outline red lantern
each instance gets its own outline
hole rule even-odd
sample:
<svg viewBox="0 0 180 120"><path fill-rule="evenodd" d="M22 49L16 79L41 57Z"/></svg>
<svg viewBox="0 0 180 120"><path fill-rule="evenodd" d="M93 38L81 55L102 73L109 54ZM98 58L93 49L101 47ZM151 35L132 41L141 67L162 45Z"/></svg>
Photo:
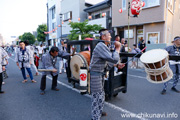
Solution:
<svg viewBox="0 0 180 120"><path fill-rule="evenodd" d="M78 18L78 21L80 21L80 18Z"/></svg>
<svg viewBox="0 0 180 120"><path fill-rule="evenodd" d="M119 9L119 13L122 13L122 9Z"/></svg>
<svg viewBox="0 0 180 120"><path fill-rule="evenodd" d="M139 14L142 9L142 5L141 0L133 0L131 4L131 11L132 15L139 15Z"/></svg>
<svg viewBox="0 0 180 120"><path fill-rule="evenodd" d="M61 27L61 25L58 25L58 27Z"/></svg>
<svg viewBox="0 0 180 120"><path fill-rule="evenodd" d="M88 16L88 19L92 19L92 16Z"/></svg>
<svg viewBox="0 0 180 120"><path fill-rule="evenodd" d="M145 2L143 0L142 5L143 8L145 6Z"/></svg>
<svg viewBox="0 0 180 120"><path fill-rule="evenodd" d="M102 17L104 17L106 14L107 13L102 13Z"/></svg>
<svg viewBox="0 0 180 120"><path fill-rule="evenodd" d="M63 24L64 24L63 20L62 23Z"/></svg>
<svg viewBox="0 0 180 120"><path fill-rule="evenodd" d="M55 31L55 29L52 30Z"/></svg>
<svg viewBox="0 0 180 120"><path fill-rule="evenodd" d="M54 29L57 30L57 27Z"/></svg>
<svg viewBox="0 0 180 120"><path fill-rule="evenodd" d="M70 22L71 22L70 18L69 21Z"/></svg>

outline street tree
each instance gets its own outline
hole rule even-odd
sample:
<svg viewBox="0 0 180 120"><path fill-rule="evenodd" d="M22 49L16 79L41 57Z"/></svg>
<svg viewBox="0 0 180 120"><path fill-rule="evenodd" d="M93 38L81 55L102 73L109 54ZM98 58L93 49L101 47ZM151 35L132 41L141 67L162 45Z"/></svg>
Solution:
<svg viewBox="0 0 180 120"><path fill-rule="evenodd" d="M70 32L70 35L68 35L68 39L71 40L78 40L79 35L81 35L81 38L84 39L88 37L93 37L93 34L92 33L96 34L100 31L99 30L103 28L103 27L100 26L102 25L93 24L95 25L90 25L88 24L88 20L83 21L85 22L70 22L69 24L72 29Z"/></svg>
<svg viewBox="0 0 180 120"><path fill-rule="evenodd" d="M34 35L29 32L26 33L25 32L22 36L18 37L21 38L22 41L28 40L29 42L29 44L34 44L35 40L35 39Z"/></svg>
<svg viewBox="0 0 180 120"><path fill-rule="evenodd" d="M46 34L43 33L47 31L47 25L45 24L41 24L43 25L39 25L37 29L37 40L40 42L45 42L46 38Z"/></svg>

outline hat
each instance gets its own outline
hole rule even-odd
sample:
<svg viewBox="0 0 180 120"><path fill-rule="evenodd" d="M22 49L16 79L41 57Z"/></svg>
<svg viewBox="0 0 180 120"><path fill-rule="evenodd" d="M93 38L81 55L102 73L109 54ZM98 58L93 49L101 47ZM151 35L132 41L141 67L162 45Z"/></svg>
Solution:
<svg viewBox="0 0 180 120"><path fill-rule="evenodd" d="M176 36L172 42L172 43L177 40L180 39L180 36Z"/></svg>

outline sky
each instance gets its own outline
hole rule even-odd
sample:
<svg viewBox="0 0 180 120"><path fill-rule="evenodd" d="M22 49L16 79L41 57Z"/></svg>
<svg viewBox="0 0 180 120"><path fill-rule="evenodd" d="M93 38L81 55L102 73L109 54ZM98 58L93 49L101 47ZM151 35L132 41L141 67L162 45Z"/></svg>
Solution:
<svg viewBox="0 0 180 120"><path fill-rule="evenodd" d="M38 25L45 23L47 23L47 10L46 6L47 0L0 0L0 33L5 41L8 42L13 40L16 38L11 38L11 36L15 36L17 37L21 35L25 32L29 32L36 31ZM96 3L104 1L105 0L84 0L87 2L96 4Z"/></svg>

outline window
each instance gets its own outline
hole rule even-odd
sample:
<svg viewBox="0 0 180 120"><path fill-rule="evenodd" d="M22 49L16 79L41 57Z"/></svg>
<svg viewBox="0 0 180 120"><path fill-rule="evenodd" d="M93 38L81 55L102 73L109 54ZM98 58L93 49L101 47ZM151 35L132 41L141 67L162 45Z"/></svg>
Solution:
<svg viewBox="0 0 180 120"><path fill-rule="evenodd" d="M68 21L70 19L71 21L72 17L72 11L68 12L63 14L63 19L64 21Z"/></svg>
<svg viewBox="0 0 180 120"><path fill-rule="evenodd" d="M134 34L133 29L130 29L129 32L129 38L133 38L134 37L133 34ZM128 30L125 30L124 33L124 38L128 38Z"/></svg>
<svg viewBox="0 0 180 120"><path fill-rule="evenodd" d="M55 17L55 7L53 7L52 10L52 19L56 18Z"/></svg>
<svg viewBox="0 0 180 120"><path fill-rule="evenodd" d="M122 0L122 10L126 10L126 0Z"/></svg>
<svg viewBox="0 0 180 120"><path fill-rule="evenodd" d="M55 29L56 25L56 23L52 23L52 28L53 33L56 31L53 31Z"/></svg>
<svg viewBox="0 0 180 120"><path fill-rule="evenodd" d="M142 8L146 8L160 5L160 0L142 0L145 2L145 6Z"/></svg>
<svg viewBox="0 0 180 120"><path fill-rule="evenodd" d="M158 44L160 39L160 32L148 32L147 35L147 40L149 40L151 44Z"/></svg>
<svg viewBox="0 0 180 120"><path fill-rule="evenodd" d="M102 16L99 14L101 13L97 14L93 17L96 19L100 18Z"/></svg>

